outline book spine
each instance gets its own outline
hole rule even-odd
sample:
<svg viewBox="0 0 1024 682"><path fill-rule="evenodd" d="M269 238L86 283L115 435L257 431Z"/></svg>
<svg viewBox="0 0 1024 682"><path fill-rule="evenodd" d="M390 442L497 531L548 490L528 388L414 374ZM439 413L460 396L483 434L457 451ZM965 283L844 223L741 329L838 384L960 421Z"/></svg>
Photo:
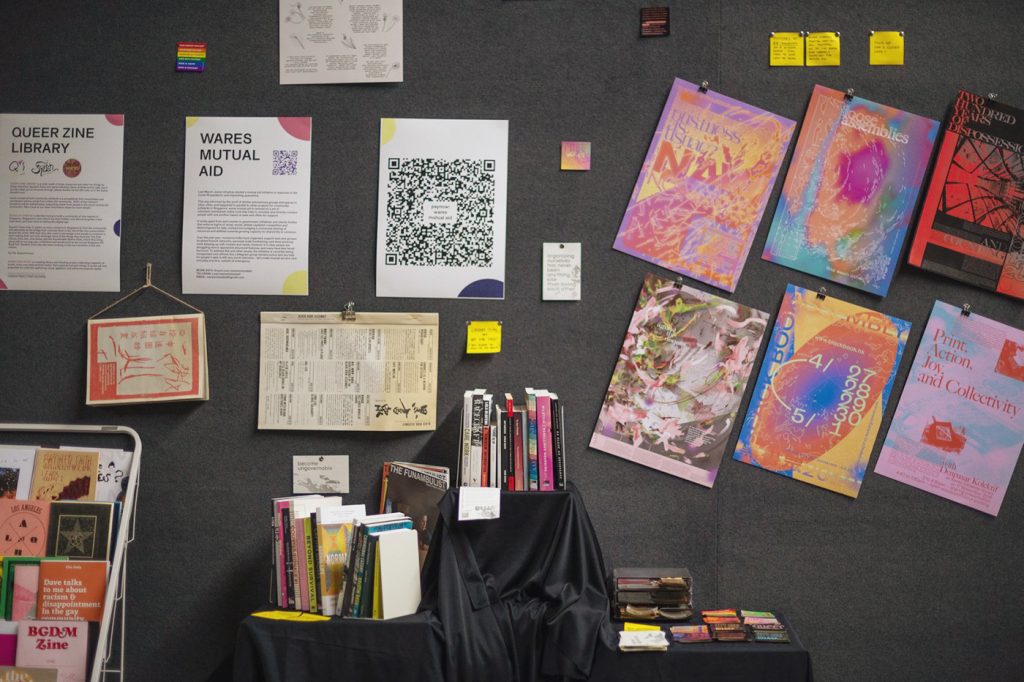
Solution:
<svg viewBox="0 0 1024 682"><path fill-rule="evenodd" d="M536 408L536 397L531 390L527 395L527 423L526 442L528 461L528 490L535 491L539 489L538 449L537 417Z"/></svg>
<svg viewBox="0 0 1024 682"><path fill-rule="evenodd" d="M284 607L283 601L282 590L283 583L281 579L281 570L279 562L280 554L280 547L278 531L279 520L278 507L278 502L272 502L272 573L273 579L272 590L272 602L279 607Z"/></svg>
<svg viewBox="0 0 1024 682"><path fill-rule="evenodd" d="M480 471L482 451L482 428L483 396L479 394L474 394L472 401L472 429L471 452L469 482L470 486L480 486Z"/></svg>
<svg viewBox="0 0 1024 682"><path fill-rule="evenodd" d="M551 402L552 418L552 438L554 453L554 473L555 489L560 490L566 490L564 439L564 409L558 398L552 398Z"/></svg>
<svg viewBox="0 0 1024 682"><path fill-rule="evenodd" d="M519 409L514 409L512 413L513 423L513 455L514 459L513 463L515 480L515 490L522 491L526 489L524 485L524 469L523 465L524 457L524 436L522 414Z"/></svg>
<svg viewBox="0 0 1024 682"><path fill-rule="evenodd" d="M323 585L323 573L321 559L321 546L319 546L319 532L316 521L316 513L312 512L309 516L309 552L312 562L309 573L312 579L309 583L309 603L313 609L313 613L324 613L324 596L321 590Z"/></svg>
<svg viewBox="0 0 1024 682"><path fill-rule="evenodd" d="M372 617L375 619L379 619L383 618L381 580L381 563L379 541L375 545L375 551L374 586L374 593Z"/></svg>
<svg viewBox="0 0 1024 682"><path fill-rule="evenodd" d="M459 482L460 486L468 485L471 453L472 423L472 391L466 391L464 394L463 411L462 415L463 421L463 431L461 445L461 463L459 473Z"/></svg>
<svg viewBox="0 0 1024 682"><path fill-rule="evenodd" d="M347 596L347 614L353 617L358 617L358 605L361 594L360 572L362 567L362 563L365 559L366 543L367 534L365 527L360 527L358 545L355 554L351 563L352 567L350 578L351 588L350 592Z"/></svg>
<svg viewBox="0 0 1024 682"><path fill-rule="evenodd" d="M297 602L299 610L308 612L309 602L307 575L306 548L303 519L296 518L293 525L294 530L295 564L296 568L295 573Z"/></svg>
<svg viewBox="0 0 1024 682"><path fill-rule="evenodd" d="M491 462L491 450L490 446L491 440L491 426L485 424L482 428L482 444L481 467L481 486L486 487L490 484L490 479L489 475Z"/></svg>
<svg viewBox="0 0 1024 682"><path fill-rule="evenodd" d="M349 551L343 573L343 579L344 581L341 594L341 601L338 610L338 614L346 617L351 615L351 607L355 581L355 562L358 555L359 548L363 540L363 526L355 525L353 531L352 544Z"/></svg>
<svg viewBox="0 0 1024 682"><path fill-rule="evenodd" d="M538 488L542 491L550 491L554 490L552 439L551 412L551 406L550 397L545 393L538 393L536 397L537 403L538 474Z"/></svg>
<svg viewBox="0 0 1024 682"><path fill-rule="evenodd" d="M315 554L315 544L313 536L313 515L303 520L303 525L304 537L306 548L306 576L307 580L306 589L308 593L308 610L312 613L318 613L317 605L318 593L316 583L316 573L318 566Z"/></svg>
<svg viewBox="0 0 1024 682"><path fill-rule="evenodd" d="M361 617L373 617L373 608L375 600L375 586L377 566L378 537L374 534L368 536L366 565L364 567L364 584L363 597L360 604L360 613Z"/></svg>
<svg viewBox="0 0 1024 682"><path fill-rule="evenodd" d="M386 513L385 508L387 496L388 479L390 462L385 462L382 467L381 492L380 491L379 509L378 513Z"/></svg>
<svg viewBox="0 0 1024 682"><path fill-rule="evenodd" d="M290 503L285 503L281 510L281 517L280 521L283 540L282 541L285 571L284 576L285 581L284 586L287 608L295 608L294 577L294 563L293 542L290 517L291 519Z"/></svg>
<svg viewBox="0 0 1024 682"><path fill-rule="evenodd" d="M489 486L500 488L500 454L498 450L498 439L499 423L497 417L491 418L490 441Z"/></svg>
<svg viewBox="0 0 1024 682"><path fill-rule="evenodd" d="M501 444L500 448L502 465L502 483L506 490L511 491L515 489L515 481L514 472L512 466L513 462L511 452L512 441L511 430L511 416L507 411L503 411L500 416L501 420L501 432L500 430Z"/></svg>

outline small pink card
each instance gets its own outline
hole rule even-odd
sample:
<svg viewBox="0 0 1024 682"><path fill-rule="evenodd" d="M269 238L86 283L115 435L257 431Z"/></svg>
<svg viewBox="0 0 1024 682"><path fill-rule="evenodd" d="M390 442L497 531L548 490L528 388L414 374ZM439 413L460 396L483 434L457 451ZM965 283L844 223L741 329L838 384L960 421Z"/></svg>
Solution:
<svg viewBox="0 0 1024 682"><path fill-rule="evenodd" d="M561 170L578 171L589 171L591 167L591 143L580 141L563 141L561 144Z"/></svg>

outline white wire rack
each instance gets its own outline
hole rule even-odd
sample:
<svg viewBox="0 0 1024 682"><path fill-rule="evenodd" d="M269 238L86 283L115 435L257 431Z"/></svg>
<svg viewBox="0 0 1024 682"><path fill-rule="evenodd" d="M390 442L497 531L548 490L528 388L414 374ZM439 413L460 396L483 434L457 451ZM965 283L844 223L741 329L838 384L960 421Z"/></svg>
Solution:
<svg viewBox="0 0 1024 682"><path fill-rule="evenodd" d="M141 439L136 431L126 426L67 424L0 423L0 432L114 435L122 435L132 439L134 451L128 476L128 484L117 531L117 535L104 602L103 617L100 624L98 643L92 663L90 682L105 682L109 680L124 680L125 634L125 584L127 547L135 538L135 508L140 477ZM60 443L60 445L80 445L76 443ZM117 656L113 657L115 640Z"/></svg>

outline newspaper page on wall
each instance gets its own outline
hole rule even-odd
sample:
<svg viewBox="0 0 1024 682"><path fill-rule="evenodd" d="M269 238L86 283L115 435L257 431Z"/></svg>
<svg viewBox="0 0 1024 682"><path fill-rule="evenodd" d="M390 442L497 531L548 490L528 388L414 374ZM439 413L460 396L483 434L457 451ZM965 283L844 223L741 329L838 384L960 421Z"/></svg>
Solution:
<svg viewBox="0 0 1024 682"><path fill-rule="evenodd" d="M394 431L434 430L436 426L436 397L438 354L438 313L417 313L263 312L261 318L259 405L258 429Z"/></svg>

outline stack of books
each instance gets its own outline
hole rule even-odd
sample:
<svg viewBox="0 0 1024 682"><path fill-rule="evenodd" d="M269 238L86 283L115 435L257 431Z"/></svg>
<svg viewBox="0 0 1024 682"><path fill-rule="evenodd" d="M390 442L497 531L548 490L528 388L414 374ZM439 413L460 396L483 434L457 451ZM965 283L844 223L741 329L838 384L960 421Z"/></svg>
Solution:
<svg viewBox="0 0 1024 682"><path fill-rule="evenodd" d="M17 666L18 673L37 670L39 678L85 680L89 673L90 651L94 649L104 611L109 577L132 452L112 449L40 448L32 446L0 445L0 554L3 558L0 585L0 667Z"/></svg>
<svg viewBox="0 0 1024 682"><path fill-rule="evenodd" d="M654 621L665 620L673 621L689 619L693 615L692 600L692 577L686 568L618 568L613 571L614 591L614 615L621 619L650 620Z"/></svg>
<svg viewBox="0 0 1024 682"><path fill-rule="evenodd" d="M448 469L401 462L389 462L384 465L381 506L386 513L367 515L364 505L343 505L341 496L305 495L273 499L273 545L274 549L272 601L281 607L325 615L384 619L415 613L420 597L419 571L437 515L436 503L448 488Z"/></svg>
<svg viewBox="0 0 1024 682"><path fill-rule="evenodd" d="M663 631L659 630L652 631L645 630L641 631L619 631L619 650L625 652L639 652L658 651L663 652L667 651L669 643Z"/></svg>
<svg viewBox="0 0 1024 682"><path fill-rule="evenodd" d="M541 389L525 388L525 401L517 406L511 393L496 401L486 389L467 390L464 394L462 417L462 438L460 442L460 485L465 486L502 488L511 491L543 491L564 490L566 485L564 408L556 393Z"/></svg>

